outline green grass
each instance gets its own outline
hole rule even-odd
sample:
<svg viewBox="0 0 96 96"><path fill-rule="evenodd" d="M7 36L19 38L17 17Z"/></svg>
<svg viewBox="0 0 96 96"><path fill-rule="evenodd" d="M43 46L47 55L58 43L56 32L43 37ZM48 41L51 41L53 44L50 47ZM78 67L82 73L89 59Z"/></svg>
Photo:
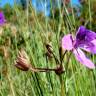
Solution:
<svg viewBox="0 0 96 96"><path fill-rule="evenodd" d="M16 6L15 5L14 10L16 12L17 18L17 22L15 25L17 29L17 32L15 36L12 35L12 32L10 28L13 24L11 21L11 25L8 27L3 27L4 31L2 36L0 36L0 43L1 43L0 47L5 46L7 51L8 51L8 57L4 56L3 52L1 51L5 49L0 50L0 78L0 96L96 96L96 70L91 70L85 67L81 64L76 61L72 53L70 60L69 57L70 53L68 52L65 57L63 61L63 66L67 66L65 65L68 64L68 65L67 71L59 76L59 75L55 74L55 72L47 72L43 73L39 72L36 73L28 71L29 72L25 72L18 69L14 66L14 61L15 61L18 54L18 51L22 48L26 51L30 59L32 65L36 67L45 68L55 68L57 65L54 59L55 58L50 58L46 59L46 55L45 54L46 52L45 43L51 43L54 52L57 58L60 59L59 54L60 41L63 35L67 34L71 32L75 33L76 27L79 26L76 22L79 22L75 20L74 12L72 12L72 16L69 15L69 13L66 13L67 10L65 5L63 12L65 12L65 19L62 18L64 18L60 7L58 16L59 20L57 22L54 17L50 20L42 15L41 16L36 13L30 5L30 10L23 11ZM11 39L11 43L7 46L8 41L8 40L5 39L9 38L10 41ZM89 17L91 20L91 10L89 6L89 13L90 13ZM95 63L95 55L93 59ZM69 63L67 63L67 62L69 58ZM73 27L75 24L75 28Z"/></svg>

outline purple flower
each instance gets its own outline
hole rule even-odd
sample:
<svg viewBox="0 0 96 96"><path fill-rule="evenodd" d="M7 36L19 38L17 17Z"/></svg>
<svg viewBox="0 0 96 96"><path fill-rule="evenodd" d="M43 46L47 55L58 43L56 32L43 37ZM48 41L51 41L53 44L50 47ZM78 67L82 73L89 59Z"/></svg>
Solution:
<svg viewBox="0 0 96 96"><path fill-rule="evenodd" d="M87 29L83 26L80 26L78 30L75 38L73 38L71 34L69 34L63 37L62 40L62 48L67 50L72 51L78 61L87 67L92 69L96 67L95 66L93 62L87 57L86 56L82 50L81 49L85 50L86 51L91 53L96 54L96 33L92 31Z"/></svg>
<svg viewBox="0 0 96 96"><path fill-rule="evenodd" d="M3 12L0 12L0 26L1 26L6 22Z"/></svg>

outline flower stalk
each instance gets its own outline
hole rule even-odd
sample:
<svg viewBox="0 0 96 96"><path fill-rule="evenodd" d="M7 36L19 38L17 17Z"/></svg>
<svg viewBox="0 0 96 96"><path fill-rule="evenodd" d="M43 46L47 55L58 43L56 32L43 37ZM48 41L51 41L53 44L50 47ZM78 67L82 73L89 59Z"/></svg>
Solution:
<svg viewBox="0 0 96 96"><path fill-rule="evenodd" d="M29 71L30 70L32 72L48 72L52 71L56 73L58 75L64 72L65 71L61 65L59 65L55 68L37 68L33 67L31 63L30 62L29 58L27 54L24 50L21 50L19 53L19 54L16 61L15 66L19 69L23 71Z"/></svg>

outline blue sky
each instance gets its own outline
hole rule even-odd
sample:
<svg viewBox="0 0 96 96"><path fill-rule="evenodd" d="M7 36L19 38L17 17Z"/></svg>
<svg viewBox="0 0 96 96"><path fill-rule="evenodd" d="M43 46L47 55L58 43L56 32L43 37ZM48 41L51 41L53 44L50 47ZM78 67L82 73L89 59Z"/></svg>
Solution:
<svg viewBox="0 0 96 96"><path fill-rule="evenodd" d="M12 6L14 2L14 0L0 0L0 7L5 5L6 3L10 3Z"/></svg>
<svg viewBox="0 0 96 96"><path fill-rule="evenodd" d="M12 5L14 4L14 0L0 0L0 7L4 6L6 3L10 3L8 4ZM46 13L44 14L47 15L49 14L48 8L49 9L48 7L46 11L45 12L46 6L44 3L42 7L42 5L39 6L37 10L39 10L40 12L40 10ZM70 1L74 4L79 4L78 1L80 0L72 0ZM36 2L34 1L40 1L38 0L32 0L32 3L35 8L36 8ZM42 1L43 0L41 0L41 1ZM49 0L49 1L50 1L51 0Z"/></svg>
<svg viewBox="0 0 96 96"><path fill-rule="evenodd" d="M72 0L70 1L74 4L79 4L79 1L78 3L79 0Z"/></svg>
<svg viewBox="0 0 96 96"><path fill-rule="evenodd" d="M0 6L2 6L7 3L10 3L12 6L14 2L14 0L0 0ZM74 3L72 4L78 4L78 0L70 0ZM36 0L32 0L33 2L34 4Z"/></svg>

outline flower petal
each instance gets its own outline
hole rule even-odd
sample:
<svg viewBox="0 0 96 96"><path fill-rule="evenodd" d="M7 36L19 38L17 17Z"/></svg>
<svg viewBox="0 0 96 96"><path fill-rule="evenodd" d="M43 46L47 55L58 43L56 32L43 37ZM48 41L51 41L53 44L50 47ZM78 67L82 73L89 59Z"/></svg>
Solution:
<svg viewBox="0 0 96 96"><path fill-rule="evenodd" d="M87 58L83 52L83 51L78 48L78 49L73 51L74 54L77 60L81 63L87 67L91 69L95 68L95 66L93 62L89 59Z"/></svg>
<svg viewBox="0 0 96 96"><path fill-rule="evenodd" d="M90 30L86 29L86 37L87 41L91 41L95 39L96 39L96 33Z"/></svg>
<svg viewBox="0 0 96 96"><path fill-rule="evenodd" d="M92 40L88 45L81 46L82 49L93 54L96 54L96 39Z"/></svg>
<svg viewBox="0 0 96 96"><path fill-rule="evenodd" d="M76 35L76 39L77 39L87 42L85 41L89 42L95 39L96 39L96 33L92 31L87 29L83 26L80 26L78 30Z"/></svg>
<svg viewBox="0 0 96 96"><path fill-rule="evenodd" d="M84 26L80 26L78 29L76 36L76 40L77 39L83 40L81 39L85 38L86 32L86 30Z"/></svg>
<svg viewBox="0 0 96 96"><path fill-rule="evenodd" d="M74 45L75 48L80 47L84 48L85 47L86 47L85 50L89 50L91 49L89 48L94 49L93 51L92 49L92 53L94 53L96 50L93 48L95 48L94 43L93 41L96 40L96 33L92 31L87 29L83 26L80 26L77 32L76 37L76 43ZM88 49L86 49L86 48L87 48Z"/></svg>
<svg viewBox="0 0 96 96"><path fill-rule="evenodd" d="M72 50L73 49L72 40L73 42L72 35L70 34L67 35L62 38L62 48L68 50Z"/></svg>

